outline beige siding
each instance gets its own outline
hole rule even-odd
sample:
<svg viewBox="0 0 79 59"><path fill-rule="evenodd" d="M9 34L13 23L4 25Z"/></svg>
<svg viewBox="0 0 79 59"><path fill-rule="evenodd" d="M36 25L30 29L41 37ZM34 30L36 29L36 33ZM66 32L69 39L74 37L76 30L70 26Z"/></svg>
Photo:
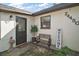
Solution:
<svg viewBox="0 0 79 59"><path fill-rule="evenodd" d="M38 26L39 30L38 34L41 33L46 34L50 34L52 39L52 44L55 45L56 45L55 42L56 44L57 34L57 29L62 29L62 42L63 40L62 44L63 46L67 46L72 49L78 51L79 51L79 45L78 47L79 43L79 25L75 25L70 19L65 16L65 12L68 12L71 16L72 14L73 18L77 19L78 22L79 20L79 16L78 18L79 12L79 6L71 8L68 9L65 9L58 11L45 14L41 15L35 17L35 24ZM51 15L51 29L40 29L40 17L42 16L46 16L47 15Z"/></svg>
<svg viewBox="0 0 79 59"><path fill-rule="evenodd" d="M0 22L0 40L1 38L1 20ZM0 14L0 21L1 19L1 12Z"/></svg>
<svg viewBox="0 0 79 59"><path fill-rule="evenodd" d="M0 52L3 51L7 50L8 48L9 50L9 40L12 35L14 40L15 39L16 42L16 16L18 16L23 17L27 19L27 34L26 32L27 36L27 42L30 42L31 40L31 36L30 29L32 24L32 20L31 16L27 16L26 14L26 16L24 15L16 14L3 12L0 12L0 16L1 26L0 30L1 28L1 34L0 47ZM9 20L9 16L12 15L13 15L12 21L9 21L8 23L4 23ZM14 47L16 47L16 43L15 42Z"/></svg>
<svg viewBox="0 0 79 59"><path fill-rule="evenodd" d="M39 30L37 36L39 33L46 34L50 34L51 36L52 42L51 40L52 44L52 45L56 45L57 33L57 29L62 29L62 46L67 46L72 49L78 51L79 51L79 45L78 47L79 43L79 25L75 25L70 19L65 16L65 12L68 12L71 16L72 14L73 18L75 18L78 22L79 20L79 16L78 18L79 14L79 6L76 7L65 9L58 11L45 14L34 17L25 15L16 14L12 13L0 12L0 22L1 24L0 25L1 29L0 27L1 32L0 33L1 33L0 48L0 52L3 51L7 50L9 47L9 42L8 44L9 40L9 39L12 35L13 37L16 41L16 27L15 29L16 25L16 16L18 16L22 17L27 18L27 34L26 32L27 36L27 42L30 42L32 37L30 30L31 29L31 25L35 25L34 24L38 26ZM40 29L40 17L43 16L48 16L46 15L51 15L51 29ZM7 24L4 22L9 20L9 16L12 15L13 15L12 21L9 21ZM16 47L16 44L14 44L14 47Z"/></svg>

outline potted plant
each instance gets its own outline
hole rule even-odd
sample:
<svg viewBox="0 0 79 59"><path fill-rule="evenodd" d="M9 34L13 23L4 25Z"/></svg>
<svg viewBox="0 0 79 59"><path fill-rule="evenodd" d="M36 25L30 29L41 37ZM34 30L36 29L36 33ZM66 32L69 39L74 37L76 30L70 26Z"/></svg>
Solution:
<svg viewBox="0 0 79 59"><path fill-rule="evenodd" d="M33 43L36 39L36 35L38 31L38 27L35 25L31 26L31 27L32 39Z"/></svg>

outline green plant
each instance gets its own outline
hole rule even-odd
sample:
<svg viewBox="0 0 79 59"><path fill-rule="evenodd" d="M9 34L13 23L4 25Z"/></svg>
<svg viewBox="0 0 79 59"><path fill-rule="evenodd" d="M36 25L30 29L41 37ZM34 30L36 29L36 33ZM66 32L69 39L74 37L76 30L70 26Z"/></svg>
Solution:
<svg viewBox="0 0 79 59"><path fill-rule="evenodd" d="M57 56L61 56L72 55L73 51L67 47L63 47L63 48L53 52L53 55Z"/></svg>
<svg viewBox="0 0 79 59"><path fill-rule="evenodd" d="M0 56L4 56L9 53L7 49L6 51L0 52Z"/></svg>
<svg viewBox="0 0 79 59"><path fill-rule="evenodd" d="M32 26L31 27L31 32L38 32L38 29L36 25Z"/></svg>
<svg viewBox="0 0 79 59"><path fill-rule="evenodd" d="M31 26L31 31L33 34L34 37L35 35L38 31L38 27L36 25L32 25L34 26Z"/></svg>

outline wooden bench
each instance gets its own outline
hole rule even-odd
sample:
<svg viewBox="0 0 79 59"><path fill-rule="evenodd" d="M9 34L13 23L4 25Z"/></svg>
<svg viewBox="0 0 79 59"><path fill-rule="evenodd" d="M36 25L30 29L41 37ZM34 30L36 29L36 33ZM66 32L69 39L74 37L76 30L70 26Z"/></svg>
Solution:
<svg viewBox="0 0 79 59"><path fill-rule="evenodd" d="M51 36L48 34L39 34L39 36L37 36L36 40L38 45L40 45L48 48L49 49L50 49L51 43Z"/></svg>

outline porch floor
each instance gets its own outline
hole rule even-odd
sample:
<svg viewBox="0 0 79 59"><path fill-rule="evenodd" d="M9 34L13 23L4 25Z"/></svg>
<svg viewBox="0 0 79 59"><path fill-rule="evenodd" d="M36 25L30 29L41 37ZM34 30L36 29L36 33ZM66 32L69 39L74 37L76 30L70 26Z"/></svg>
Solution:
<svg viewBox="0 0 79 59"><path fill-rule="evenodd" d="M32 49L36 51L34 52L39 52L37 51L44 52L49 50L43 47L39 46L38 46L34 44L30 43L26 44L27 43L24 44L19 46L15 48L9 50L3 53L2 55L9 56L18 56L26 52L27 51Z"/></svg>
<svg viewBox="0 0 79 59"><path fill-rule="evenodd" d="M66 56L62 53L64 53L64 51L67 55L65 55L68 56L69 53L70 56L79 56L79 52L76 52L71 50L67 48L62 49L58 51L56 50L54 50L55 48L54 49L50 50L47 49L41 46L36 45L32 43L27 43L29 44L26 43L17 47L4 52L1 54L0 52L1 56Z"/></svg>

